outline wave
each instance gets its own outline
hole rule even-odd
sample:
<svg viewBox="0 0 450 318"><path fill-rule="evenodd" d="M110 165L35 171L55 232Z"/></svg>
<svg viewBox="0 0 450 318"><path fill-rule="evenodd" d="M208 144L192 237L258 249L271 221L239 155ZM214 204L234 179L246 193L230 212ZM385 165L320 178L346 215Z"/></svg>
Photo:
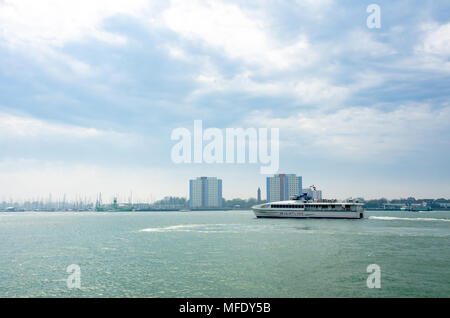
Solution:
<svg viewBox="0 0 450 318"><path fill-rule="evenodd" d="M200 226L205 226L201 224L191 224L189 225L176 225L172 226L162 227L149 228L140 230L140 231L145 232L159 232L178 231L190 231L187 229L202 227Z"/></svg>
<svg viewBox="0 0 450 318"><path fill-rule="evenodd" d="M240 224L187 224L185 225L176 225L161 227L147 228L138 231L143 232L186 232L209 233L235 233L248 232L263 231L269 228L265 226L246 225Z"/></svg>
<svg viewBox="0 0 450 318"><path fill-rule="evenodd" d="M229 224L189 224L185 225L177 225L162 227L149 228L140 230L142 232L193 232L191 231L200 232L219 232L223 231L225 227L231 225Z"/></svg>
<svg viewBox="0 0 450 318"><path fill-rule="evenodd" d="M439 221L450 222L450 219L431 218L414 218L400 217L396 217L378 216L369 216L369 219L382 220L397 220L416 221Z"/></svg>

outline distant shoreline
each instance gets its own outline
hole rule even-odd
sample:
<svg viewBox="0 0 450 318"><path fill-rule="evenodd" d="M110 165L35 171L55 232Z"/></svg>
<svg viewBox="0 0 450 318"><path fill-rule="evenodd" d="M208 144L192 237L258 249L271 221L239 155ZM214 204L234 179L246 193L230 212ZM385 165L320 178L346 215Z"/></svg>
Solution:
<svg viewBox="0 0 450 318"><path fill-rule="evenodd" d="M142 213L165 212L169 213L178 212L186 213L195 212L219 212L242 211L251 211L251 208L243 208L239 209L205 209L183 210L155 210L117 211L105 211L85 210L81 210L65 211L61 210L49 211L0 211L0 213L69 213L73 212L78 213ZM450 209L440 209L419 211L401 210L397 210L389 209L389 210L378 208L365 209L366 212L382 212L380 211L389 212L398 212L413 213L436 212L450 212Z"/></svg>

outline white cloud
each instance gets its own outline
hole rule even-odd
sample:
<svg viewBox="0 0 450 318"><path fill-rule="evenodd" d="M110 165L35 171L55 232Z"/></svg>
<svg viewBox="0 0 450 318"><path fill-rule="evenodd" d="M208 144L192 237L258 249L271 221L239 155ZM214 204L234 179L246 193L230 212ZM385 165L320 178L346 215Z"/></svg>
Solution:
<svg viewBox="0 0 450 318"><path fill-rule="evenodd" d="M269 26L264 23L265 19L262 11L255 12L245 11L236 5L214 1L180 1L174 0L169 8L163 12L161 22L166 27L180 35L188 41L198 41L203 44L222 51L228 58L241 60L250 65L261 67L267 69L285 69L294 65L308 65L315 59L305 35L301 35L288 44L279 43L270 35Z"/></svg>
<svg viewBox="0 0 450 318"><path fill-rule="evenodd" d="M114 45L121 45L126 44L127 40L124 36L105 30L103 24L106 19L118 15L139 16L148 5L148 1L138 0L121 1L117 0L66 0L62 1L56 0L6 0L0 3L0 38L5 46L33 59L43 66L45 70L62 79L67 78L67 71L80 76L90 76L95 75L93 67L61 51L66 44L91 39Z"/></svg>
<svg viewBox="0 0 450 318"><path fill-rule="evenodd" d="M438 147L448 147L448 141L441 138L441 133L448 133L450 129L450 106L446 106L440 109L434 109L427 105L408 105L398 107L391 111L384 111L376 108L360 107L354 107L339 110L333 113L301 113L285 118L280 118L264 112L254 112L244 121L250 125L261 125L269 127L280 127L280 135L285 138L284 145L289 149L304 154L312 154L329 158L343 158L347 160L360 160L379 161L394 160L403 155L423 149L429 150L431 145Z"/></svg>
<svg viewBox="0 0 450 318"><path fill-rule="evenodd" d="M422 49L424 53L433 54L441 56L446 57L450 56L450 23L441 25L434 24L422 26L426 33L422 46L418 48L418 50Z"/></svg>
<svg viewBox="0 0 450 318"><path fill-rule="evenodd" d="M398 53L387 44L376 40L373 34L366 31L360 30L355 30L350 32L346 39L339 45L337 50L334 52L340 54L345 54L350 51L354 52L361 56L379 57L383 57L391 55Z"/></svg>
<svg viewBox="0 0 450 318"><path fill-rule="evenodd" d="M63 124L46 120L43 120L28 116L19 116L6 113L0 113L0 145L14 151L1 153L2 157L7 156L16 156L15 151L18 155L25 152L32 156L34 151L40 147L46 147L49 157L53 154L58 153L58 149L70 149L76 154L76 145L79 144L86 149L120 149L124 150L132 148L136 149L143 141L142 137L134 134L81 126L69 124ZM70 145L74 145L72 149Z"/></svg>
<svg viewBox="0 0 450 318"><path fill-rule="evenodd" d="M319 10L323 9L332 5L334 1L332 0L296 0L297 5L302 6L300 7L306 8L312 10Z"/></svg>
<svg viewBox="0 0 450 318"><path fill-rule="evenodd" d="M47 121L40 120L32 117L26 117L0 113L0 140L6 138L10 138L15 136L20 137L40 137L49 136L82 138L95 137L101 136L106 134L106 132L93 128L89 128L72 125L52 123Z"/></svg>
<svg viewBox="0 0 450 318"><path fill-rule="evenodd" d="M223 77L213 66L209 65L205 70L195 77L196 82L200 85L187 99L194 99L207 94L216 93L244 92L251 95L257 96L286 97L294 99L297 105L306 104L319 106L321 109L334 108L341 105L353 94L361 90L380 85L384 79L380 74L369 72L358 73L353 76L353 82L345 85L341 85L331 82L332 77L308 76L303 76L295 78L258 79L257 74L249 71L238 74L230 78Z"/></svg>
<svg viewBox="0 0 450 318"><path fill-rule="evenodd" d="M98 0L94 1L84 0L67 0L63 1L53 0L5 0L0 5L0 26L3 31L2 36L11 46L32 46L36 48L43 46L61 47L68 42L82 40L86 37L91 37L101 41L116 44L124 44L126 39L119 35L103 30L103 22L106 18L121 14L133 16L137 16L142 9L146 7L147 2L142 0L131 0L127 1L113 0Z"/></svg>
<svg viewBox="0 0 450 318"><path fill-rule="evenodd" d="M246 9L236 5L217 1L199 0L189 2L174 0L162 14L159 27L168 28L180 35L184 40L217 49L229 59L242 61L241 69L232 76L226 75L207 58L201 59L187 53L178 42L166 46L169 56L199 65L198 73L192 76L199 86L187 97L188 101L210 93L244 92L252 95L293 97L298 104L326 104L326 107L334 107L341 104L357 91L378 85L382 82L382 77L371 74L356 74L345 84L340 84L335 81L341 70L341 66L334 61L351 51L371 57L391 55L397 52L386 44L376 41L372 35L362 30L351 32L343 43L334 43L330 45L312 44L305 34L300 34L286 43L281 43L278 37L271 30L268 7L260 7L259 11ZM327 8L333 5L333 1L304 1L297 2L299 7L312 11Z"/></svg>
<svg viewBox="0 0 450 318"><path fill-rule="evenodd" d="M151 150L161 146L160 138L144 135L129 131L125 132L109 129L101 129L94 127L66 124L25 116L0 113L0 162L25 160L23 166L24 170L28 162L43 161L51 161L65 166L74 164L87 165L109 166L126 162L131 166L153 159L158 156ZM20 170L18 165L15 170ZM8 170L5 166L1 167Z"/></svg>
<svg viewBox="0 0 450 318"><path fill-rule="evenodd" d="M440 25L436 23L432 23L430 24L425 24L421 26L422 32L422 36L420 44L417 45L414 50L415 55L410 63L416 67L438 71L450 72L450 64L449 60L450 56L450 23Z"/></svg>
<svg viewBox="0 0 450 318"><path fill-rule="evenodd" d="M168 44L166 44L165 47L171 57L177 59L185 61L192 61L192 58L188 55L189 54L178 47L174 45Z"/></svg>
<svg viewBox="0 0 450 318"><path fill-rule="evenodd" d="M305 80L303 80L295 83L293 89L294 94L299 98L302 103L328 103L328 106L333 105L337 105L341 103L349 96L350 90L348 87L333 85L324 80L313 78ZM290 91L289 87L286 88Z"/></svg>
<svg viewBox="0 0 450 318"><path fill-rule="evenodd" d="M334 0L296 0L295 2L297 6L304 15L308 17L308 19L314 19L315 21L326 20L330 19L330 15L334 13L330 10L334 10Z"/></svg>

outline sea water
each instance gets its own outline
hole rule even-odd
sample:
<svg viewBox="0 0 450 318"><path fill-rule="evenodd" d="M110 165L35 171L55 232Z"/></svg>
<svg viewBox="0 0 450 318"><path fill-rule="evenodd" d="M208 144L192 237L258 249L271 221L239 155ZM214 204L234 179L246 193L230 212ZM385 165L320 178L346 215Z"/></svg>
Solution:
<svg viewBox="0 0 450 318"><path fill-rule="evenodd" d="M306 219L257 219L251 211L204 211L196 212L50 212L0 213L0 297L450 297L450 212L441 211L419 212L365 211L365 218L360 220ZM378 264L380 271L380 288L369 288L367 283L370 273L366 271L370 264ZM73 263L79 270L80 288L69 288L68 280L73 273L67 270Z"/></svg>

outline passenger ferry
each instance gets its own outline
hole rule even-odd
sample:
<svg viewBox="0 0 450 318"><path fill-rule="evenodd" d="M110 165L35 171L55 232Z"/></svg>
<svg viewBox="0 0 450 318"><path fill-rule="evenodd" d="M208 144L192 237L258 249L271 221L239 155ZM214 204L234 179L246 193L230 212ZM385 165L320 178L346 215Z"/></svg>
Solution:
<svg viewBox="0 0 450 318"><path fill-rule="evenodd" d="M336 200L314 200L305 193L301 195L296 195L290 198L292 200L273 202L252 206L252 208L257 218L322 218L345 219L360 219L364 218L364 211L363 204L355 200L338 201Z"/></svg>

